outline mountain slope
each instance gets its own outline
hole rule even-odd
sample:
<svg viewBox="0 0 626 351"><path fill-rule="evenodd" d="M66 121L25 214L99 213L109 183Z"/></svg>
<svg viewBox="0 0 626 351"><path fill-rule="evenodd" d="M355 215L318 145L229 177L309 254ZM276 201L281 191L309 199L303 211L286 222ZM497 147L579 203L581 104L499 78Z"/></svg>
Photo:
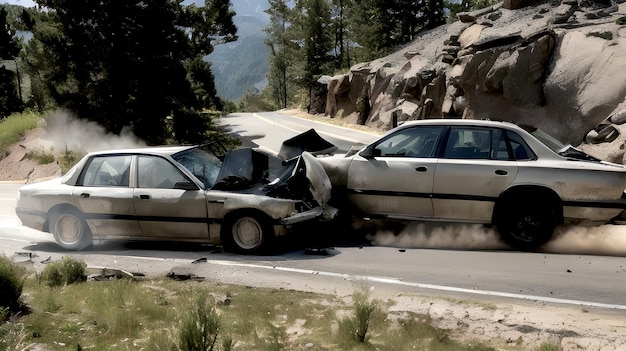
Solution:
<svg viewBox="0 0 626 351"><path fill-rule="evenodd" d="M264 12L269 6L266 0L232 0L233 7L237 14L234 18L235 25L237 26L239 39L235 42L220 45L216 46L214 52L205 59L212 62L212 69L215 76L215 82L218 96L227 100L235 101L242 97L247 90L254 91L262 90L267 85L266 76L269 70L268 60L269 48L264 44L265 34L263 30L269 23L269 16Z"/></svg>

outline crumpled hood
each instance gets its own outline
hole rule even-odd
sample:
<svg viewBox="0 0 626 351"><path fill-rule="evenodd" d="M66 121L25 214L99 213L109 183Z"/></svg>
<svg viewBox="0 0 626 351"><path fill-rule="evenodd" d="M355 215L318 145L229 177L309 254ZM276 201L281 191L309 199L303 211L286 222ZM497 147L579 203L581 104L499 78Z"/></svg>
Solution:
<svg viewBox="0 0 626 351"><path fill-rule="evenodd" d="M312 206L324 204L330 200L331 186L329 178L321 165L314 156L305 151L300 155L285 161L281 159L250 148L232 150L226 154L219 174L213 189L246 193L260 194L280 198L301 200Z"/></svg>

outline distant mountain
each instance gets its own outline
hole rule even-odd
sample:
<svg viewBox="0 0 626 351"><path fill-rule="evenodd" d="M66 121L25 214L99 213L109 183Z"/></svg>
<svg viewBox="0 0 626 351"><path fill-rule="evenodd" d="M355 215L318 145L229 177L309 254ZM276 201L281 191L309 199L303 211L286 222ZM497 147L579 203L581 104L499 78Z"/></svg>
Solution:
<svg viewBox="0 0 626 351"><path fill-rule="evenodd" d="M268 60L269 49L264 43L266 35L263 29L269 25L269 16L263 12L269 8L268 0L230 0L236 13L233 21L237 27L239 39L235 42L220 45L216 46L213 53L207 56L206 60L212 62L212 69L215 76L215 82L218 96L227 100L235 101L241 98L247 90L253 91L261 91L267 84L266 75L269 70Z"/></svg>

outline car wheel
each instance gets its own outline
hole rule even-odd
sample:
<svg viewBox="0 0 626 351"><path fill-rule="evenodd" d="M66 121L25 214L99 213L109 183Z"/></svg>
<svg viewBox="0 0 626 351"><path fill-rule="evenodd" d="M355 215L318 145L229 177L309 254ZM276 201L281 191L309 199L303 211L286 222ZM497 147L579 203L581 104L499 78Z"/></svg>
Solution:
<svg viewBox="0 0 626 351"><path fill-rule="evenodd" d="M227 250L247 254L251 254L264 253L269 249L274 237L274 231L269 220L266 216L257 213L249 212L244 212L231 217L227 224L228 231L223 239Z"/></svg>
<svg viewBox="0 0 626 351"><path fill-rule="evenodd" d="M52 216L50 221L51 225L51 231L58 245L67 250L82 250L92 245L92 238L91 233L81 213L76 210L69 210L57 213Z"/></svg>
<svg viewBox="0 0 626 351"><path fill-rule="evenodd" d="M523 250L532 250L546 243L552 236L556 226L556 218L554 208L546 204L527 204L524 206L514 206L507 215L503 223L498 228L504 241L515 248Z"/></svg>

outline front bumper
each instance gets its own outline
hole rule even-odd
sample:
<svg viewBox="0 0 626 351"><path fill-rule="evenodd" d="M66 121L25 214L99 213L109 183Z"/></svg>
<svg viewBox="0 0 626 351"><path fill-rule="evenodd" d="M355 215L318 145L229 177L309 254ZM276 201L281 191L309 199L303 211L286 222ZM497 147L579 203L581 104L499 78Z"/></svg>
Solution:
<svg viewBox="0 0 626 351"><path fill-rule="evenodd" d="M321 205L323 206L318 206L307 211L303 212L281 219L280 223L284 225L291 225L302 222L316 219L323 220L331 220L335 218L338 212L336 208L326 205Z"/></svg>

